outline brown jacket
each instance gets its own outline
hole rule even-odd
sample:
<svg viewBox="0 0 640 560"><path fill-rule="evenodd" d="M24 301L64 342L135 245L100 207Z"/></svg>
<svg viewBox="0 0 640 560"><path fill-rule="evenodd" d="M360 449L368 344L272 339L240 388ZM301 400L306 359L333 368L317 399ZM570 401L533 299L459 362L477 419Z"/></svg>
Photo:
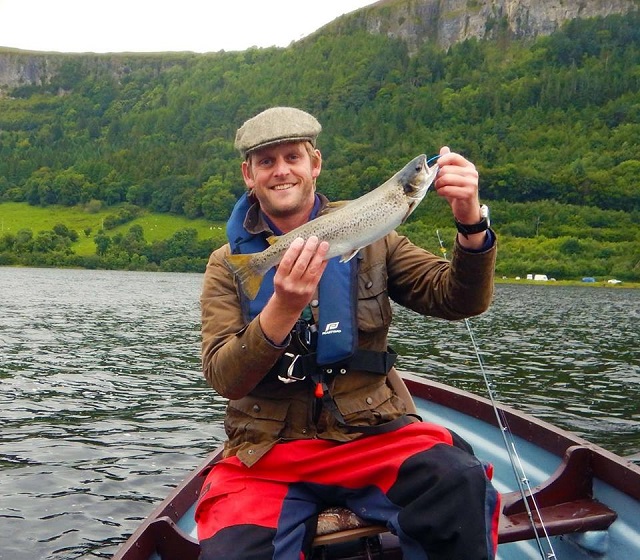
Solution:
<svg viewBox="0 0 640 560"><path fill-rule="evenodd" d="M243 319L234 277L225 264L223 258L231 252L228 244L212 253L206 270L201 300L202 312L202 351L203 371L207 380L220 395L229 399L225 423L227 437L225 456L236 455L246 465L251 466L277 442L312 437L346 442L360 436L356 433L347 433L328 412L323 411L317 422L313 423L314 385L308 380L285 384L269 373L286 349L274 346L264 336L257 318L247 324ZM492 299L496 246L482 253L467 252L456 243L450 263L412 244L407 238L393 232L361 251L358 279L358 342L361 349L386 351L387 336L392 317L390 299L421 314L455 320L479 314L487 309ZM381 375L351 370L345 375L336 376L330 391L349 425L376 425L396 418L405 412L404 404L392 390ZM268 230L258 215L250 210L248 217L252 224L248 229L253 233Z"/></svg>

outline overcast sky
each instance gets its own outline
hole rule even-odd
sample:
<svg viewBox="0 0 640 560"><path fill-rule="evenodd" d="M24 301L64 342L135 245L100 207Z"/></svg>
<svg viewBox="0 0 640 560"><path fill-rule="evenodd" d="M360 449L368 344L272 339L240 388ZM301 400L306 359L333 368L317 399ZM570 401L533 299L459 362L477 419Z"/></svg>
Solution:
<svg viewBox="0 0 640 560"><path fill-rule="evenodd" d="M90 0L0 0L0 46L39 51L82 52L138 52L183 51L206 52L244 50L250 47L285 46L309 34L341 15L372 3L376 0Z"/></svg>

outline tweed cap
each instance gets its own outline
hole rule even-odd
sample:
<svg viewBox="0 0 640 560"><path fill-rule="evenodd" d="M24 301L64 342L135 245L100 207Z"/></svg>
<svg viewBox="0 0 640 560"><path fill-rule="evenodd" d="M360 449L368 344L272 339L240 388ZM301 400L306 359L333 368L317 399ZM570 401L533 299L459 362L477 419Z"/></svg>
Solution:
<svg viewBox="0 0 640 560"><path fill-rule="evenodd" d="M302 110L290 107L273 107L262 112L248 120L238 129L235 140L235 146L245 158L248 154L257 149L281 143L289 142L308 141L315 147L316 139L322 128L316 118Z"/></svg>

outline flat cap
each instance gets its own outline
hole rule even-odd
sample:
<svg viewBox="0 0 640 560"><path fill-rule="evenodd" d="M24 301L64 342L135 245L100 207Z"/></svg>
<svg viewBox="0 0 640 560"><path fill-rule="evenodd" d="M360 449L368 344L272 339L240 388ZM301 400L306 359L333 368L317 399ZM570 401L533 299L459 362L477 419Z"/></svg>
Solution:
<svg viewBox="0 0 640 560"><path fill-rule="evenodd" d="M290 107L273 107L262 112L246 121L237 131L235 141L235 146L244 157L254 150L276 144L288 142L309 141L315 147L317 137L321 130L321 126L317 119L308 113L299 109Z"/></svg>

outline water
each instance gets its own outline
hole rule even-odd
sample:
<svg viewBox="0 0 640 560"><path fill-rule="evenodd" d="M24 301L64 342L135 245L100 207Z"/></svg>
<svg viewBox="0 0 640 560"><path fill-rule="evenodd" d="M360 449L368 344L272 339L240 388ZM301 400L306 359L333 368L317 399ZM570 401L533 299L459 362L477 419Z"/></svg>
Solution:
<svg viewBox="0 0 640 560"><path fill-rule="evenodd" d="M497 285L495 301L488 312L469 321L488 375L493 381L500 401L555 424L621 455L630 455L640 451L640 290L608 288L520 285ZM401 367L479 394L488 394L464 321L448 322L404 313L397 317L393 334L399 341L393 345L403 357Z"/></svg>
<svg viewBox="0 0 640 560"><path fill-rule="evenodd" d="M0 268L0 560L108 558L158 502L222 440L223 401L206 386L199 369L199 297L202 275L190 274ZM637 352L640 290L500 285L491 311L470 321L486 367L495 381L500 401L534 414L621 454L640 452L640 358ZM398 311L391 338L401 356L398 367L486 395L464 322L447 322Z"/></svg>

